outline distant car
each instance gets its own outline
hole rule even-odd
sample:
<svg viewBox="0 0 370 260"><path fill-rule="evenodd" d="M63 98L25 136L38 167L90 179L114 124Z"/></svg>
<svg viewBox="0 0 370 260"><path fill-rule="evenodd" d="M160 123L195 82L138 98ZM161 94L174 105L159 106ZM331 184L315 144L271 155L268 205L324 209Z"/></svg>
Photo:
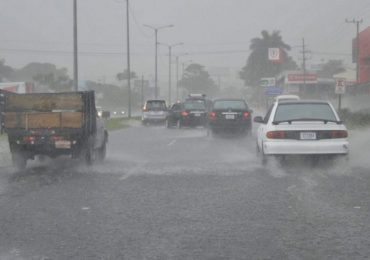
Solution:
<svg viewBox="0 0 370 260"><path fill-rule="evenodd" d="M297 95L280 95L276 96L274 100L277 102L292 100L300 100L300 97Z"/></svg>
<svg viewBox="0 0 370 260"><path fill-rule="evenodd" d="M97 115L100 117L102 117L103 113L103 110L101 106L96 106Z"/></svg>
<svg viewBox="0 0 370 260"><path fill-rule="evenodd" d="M167 108L165 100L147 100L143 108L142 113L142 122L145 126L145 124L156 123L163 123L166 121L167 115Z"/></svg>
<svg viewBox="0 0 370 260"><path fill-rule="evenodd" d="M281 157L292 155L339 156L346 156L349 152L348 132L332 105L326 101L301 101L283 101L275 102L270 108L264 118L258 116L254 118L254 122L260 123L257 135L257 150L261 156L262 162L265 165L269 156L277 156Z"/></svg>
<svg viewBox="0 0 370 260"><path fill-rule="evenodd" d="M182 116L182 112L185 112L184 107L182 103L178 102L178 103L173 104L171 108L168 110L166 122L166 127L169 128L174 127L181 128L181 124L180 120Z"/></svg>
<svg viewBox="0 0 370 260"><path fill-rule="evenodd" d="M252 110L248 106L244 99L217 99L214 100L209 113L209 128L212 133L224 132L239 133L246 134L251 133L252 125Z"/></svg>
<svg viewBox="0 0 370 260"><path fill-rule="evenodd" d="M177 128L188 127L206 126L207 120L206 103L204 99L197 99L189 98L183 102L174 104L168 112L167 123L166 122L167 127L177 126Z"/></svg>

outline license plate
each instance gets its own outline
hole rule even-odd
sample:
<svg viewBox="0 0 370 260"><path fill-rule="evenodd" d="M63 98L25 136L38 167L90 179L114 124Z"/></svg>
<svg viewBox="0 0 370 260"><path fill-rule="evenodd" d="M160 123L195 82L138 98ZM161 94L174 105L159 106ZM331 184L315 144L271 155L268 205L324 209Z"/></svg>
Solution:
<svg viewBox="0 0 370 260"><path fill-rule="evenodd" d="M235 119L235 115L230 114L226 114L225 117L227 119Z"/></svg>
<svg viewBox="0 0 370 260"><path fill-rule="evenodd" d="M300 135L300 139L303 140L316 140L316 133L314 132L301 132Z"/></svg>
<svg viewBox="0 0 370 260"><path fill-rule="evenodd" d="M62 140L63 141L55 141L55 148L60 149L70 149L71 147L71 143L70 141L66 141Z"/></svg>
<svg viewBox="0 0 370 260"><path fill-rule="evenodd" d="M194 116L199 117L202 115L199 113L195 113Z"/></svg>

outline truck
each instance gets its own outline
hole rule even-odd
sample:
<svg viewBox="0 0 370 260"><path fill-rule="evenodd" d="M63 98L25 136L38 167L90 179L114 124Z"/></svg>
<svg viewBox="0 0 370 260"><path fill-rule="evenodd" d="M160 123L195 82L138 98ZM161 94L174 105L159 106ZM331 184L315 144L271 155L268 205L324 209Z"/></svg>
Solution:
<svg viewBox="0 0 370 260"><path fill-rule="evenodd" d="M81 160L88 165L104 160L106 156L106 147L108 140L108 133L104 125L104 121L98 117L95 105L95 95L93 91L70 92L60 93L40 93L18 94L9 92L1 91L0 96L1 123L2 131L8 135L8 139L13 165L20 170L26 169L27 160L33 159L37 156L47 156L54 158L64 155Z"/></svg>

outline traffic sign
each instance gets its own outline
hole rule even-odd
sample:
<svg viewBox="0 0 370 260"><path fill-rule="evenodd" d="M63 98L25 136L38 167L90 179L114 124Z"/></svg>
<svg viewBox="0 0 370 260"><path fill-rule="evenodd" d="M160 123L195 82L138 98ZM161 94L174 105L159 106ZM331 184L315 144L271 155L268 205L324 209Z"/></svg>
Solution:
<svg viewBox="0 0 370 260"><path fill-rule="evenodd" d="M282 56L281 49L279 48L268 48L268 58L270 62L271 60L271 62L276 64L277 63L281 63L282 61Z"/></svg>
<svg viewBox="0 0 370 260"><path fill-rule="evenodd" d="M265 95L270 96L274 96L282 94L283 90L282 88L274 86L270 86L266 88L265 91Z"/></svg>
<svg viewBox="0 0 370 260"><path fill-rule="evenodd" d="M338 94L345 94L346 90L345 84L345 80L343 79L338 79L336 82L335 93Z"/></svg>
<svg viewBox="0 0 370 260"><path fill-rule="evenodd" d="M276 81L274 77L269 77L267 78L261 78L260 81L260 86L265 87L271 87L276 85Z"/></svg>

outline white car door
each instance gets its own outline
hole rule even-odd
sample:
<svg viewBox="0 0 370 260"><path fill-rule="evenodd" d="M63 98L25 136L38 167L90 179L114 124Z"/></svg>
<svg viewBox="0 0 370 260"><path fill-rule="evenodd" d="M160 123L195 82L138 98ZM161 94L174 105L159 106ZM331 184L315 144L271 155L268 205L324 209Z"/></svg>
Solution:
<svg viewBox="0 0 370 260"><path fill-rule="evenodd" d="M258 128L257 133L257 142L260 150L262 150L262 144L266 137L266 134L271 115L274 107L274 105L271 105L266 114L264 118L264 123L261 123Z"/></svg>

